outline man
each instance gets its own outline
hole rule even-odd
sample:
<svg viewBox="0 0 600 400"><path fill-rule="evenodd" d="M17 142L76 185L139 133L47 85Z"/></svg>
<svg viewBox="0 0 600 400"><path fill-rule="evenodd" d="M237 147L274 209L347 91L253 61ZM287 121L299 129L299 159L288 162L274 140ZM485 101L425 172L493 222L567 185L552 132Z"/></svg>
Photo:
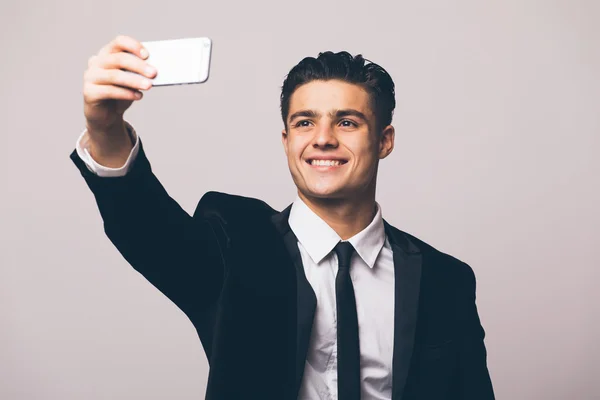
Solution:
<svg viewBox="0 0 600 400"><path fill-rule="evenodd" d="M93 193L103 219L106 234L129 263L185 312L196 328L210 365L206 399L462 399L485 400L495 398L486 364L484 335L475 304L475 278L471 267L386 223L375 197L378 162L390 154L394 146L394 127L390 125L395 104L393 80L382 67L346 53L321 53L318 58L305 58L289 72L282 87L281 108L283 121L282 142L298 194L295 202L279 213L260 200L214 192L204 194L191 218L168 194L152 172L141 141L131 125L124 121L123 112L151 85L141 77L121 71L126 69L152 79L157 71L149 70L140 41L120 35L91 58L84 79L84 110L87 125L71 157Z"/></svg>

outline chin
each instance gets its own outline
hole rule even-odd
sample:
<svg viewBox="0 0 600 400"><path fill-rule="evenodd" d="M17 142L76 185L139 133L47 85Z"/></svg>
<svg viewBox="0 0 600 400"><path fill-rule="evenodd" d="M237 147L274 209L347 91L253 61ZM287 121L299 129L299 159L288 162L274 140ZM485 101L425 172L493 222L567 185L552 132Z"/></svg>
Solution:
<svg viewBox="0 0 600 400"><path fill-rule="evenodd" d="M349 191L351 192L348 187L344 186L345 180L343 179L314 179L315 177L298 174L298 175L292 174L294 182L299 192L306 198L331 199L339 199L349 197Z"/></svg>
<svg viewBox="0 0 600 400"><path fill-rule="evenodd" d="M304 188L306 189L300 189L301 193L306 197L312 198L327 199L337 199L345 197L342 189L338 188L323 188L315 189L317 188L310 189Z"/></svg>

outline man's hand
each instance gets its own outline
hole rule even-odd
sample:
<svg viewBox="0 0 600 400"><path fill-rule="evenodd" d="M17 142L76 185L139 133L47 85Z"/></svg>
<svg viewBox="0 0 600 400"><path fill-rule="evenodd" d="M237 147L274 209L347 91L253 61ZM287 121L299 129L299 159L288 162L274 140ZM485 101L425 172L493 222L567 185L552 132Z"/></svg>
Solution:
<svg viewBox="0 0 600 400"><path fill-rule="evenodd" d="M116 37L88 60L88 67L84 74L83 94L84 98L84 112L91 151L95 160L109 167L119 167L125 163L132 146L124 125L123 114L135 100L140 100L143 96L141 90L149 90L152 86L151 81L145 78L154 78L157 70L144 61L148 56L147 52L139 41L130 37L121 35Z"/></svg>

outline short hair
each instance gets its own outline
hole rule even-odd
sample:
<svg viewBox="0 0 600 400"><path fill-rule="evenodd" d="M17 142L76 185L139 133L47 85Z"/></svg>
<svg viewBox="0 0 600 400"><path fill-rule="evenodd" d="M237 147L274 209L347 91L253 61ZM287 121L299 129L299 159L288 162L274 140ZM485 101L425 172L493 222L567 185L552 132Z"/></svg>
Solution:
<svg viewBox="0 0 600 400"><path fill-rule="evenodd" d="M376 118L377 132L391 123L395 104L395 89L393 80L384 68L366 59L360 54L353 56L345 51L335 53L328 51L319 53L318 58L306 57L290 70L283 83L280 100L281 114L285 128L287 129L287 118L289 113L290 99L295 90L302 85L317 80L339 80L358 85L365 89L370 96L370 102L371 108Z"/></svg>

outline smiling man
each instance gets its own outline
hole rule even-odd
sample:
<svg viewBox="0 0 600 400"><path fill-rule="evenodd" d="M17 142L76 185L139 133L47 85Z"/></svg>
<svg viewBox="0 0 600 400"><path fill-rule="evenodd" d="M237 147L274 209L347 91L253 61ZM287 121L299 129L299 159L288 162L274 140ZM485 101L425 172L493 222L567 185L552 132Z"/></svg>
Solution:
<svg viewBox="0 0 600 400"><path fill-rule="evenodd" d="M206 399L395 399L461 399L486 400L495 398L486 363L484 337L475 302L475 278L471 267L387 223L375 198L379 160L388 156L394 148L394 129L391 123L395 103L393 81L384 69L358 55L328 52L304 59L289 72L282 87L281 110L284 126L281 138L297 193L296 200L280 213L261 200L215 192L205 193L191 217L169 196L152 171L139 136L122 117L144 83L120 70L127 70L152 77L139 41L120 35L91 59L84 77L84 109L87 125L70 156L96 198L107 236L133 268L171 299L194 323L210 365Z"/></svg>
<svg viewBox="0 0 600 400"><path fill-rule="evenodd" d="M325 76L316 78L301 76L299 83L293 69L283 87L282 109L285 126L282 132L282 139L292 177L298 189L298 197L345 240L364 229L372 221L376 211L375 200L376 178L379 159L383 159L393 150L394 138L394 128L385 121L378 121L372 108L374 101L385 102L383 106L391 111L385 118L390 119L394 103L392 80L384 75L380 85L388 84L388 92L379 99L372 99L367 86L360 82L350 82ZM320 55L322 60L332 59L331 63L352 60L347 53L334 56L328 52ZM378 122L387 124L383 129L379 128ZM354 63L365 62L359 57ZM305 59L303 66L311 62Z"/></svg>

